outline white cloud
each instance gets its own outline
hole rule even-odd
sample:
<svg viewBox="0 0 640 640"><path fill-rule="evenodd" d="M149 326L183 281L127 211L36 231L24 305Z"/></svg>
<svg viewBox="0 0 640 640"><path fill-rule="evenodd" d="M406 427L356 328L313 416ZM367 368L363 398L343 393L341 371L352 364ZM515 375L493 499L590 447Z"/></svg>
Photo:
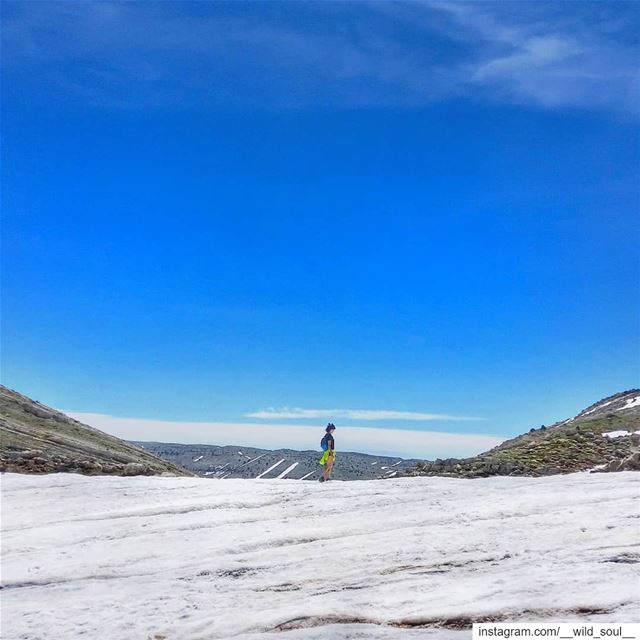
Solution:
<svg viewBox="0 0 640 640"><path fill-rule="evenodd" d="M596 108L638 113L638 44L626 34L638 29L631 9L624 3L555 3L474 3L431 1L419 2L297 3L285 17L258 11L229 11L231 5L208 4L205 11L191 12L188 4L103 2L15 3L5 18L3 43L9 71L33 74L49 91L58 85L68 97L124 107L216 104L271 108L319 106L358 107L415 107L454 97L472 97L553 108L565 107ZM78 63L74 73L65 72L64 62Z"/></svg>
<svg viewBox="0 0 640 640"><path fill-rule="evenodd" d="M586 23L579 18L589 17L589 13L572 15L570 20L561 12L530 5L519 11L512 11L513 5L432 1L425 4L452 19L458 30L454 37L466 34L470 41L483 45L476 54L462 65L467 86L492 90L492 100L531 104L549 108L559 107L604 108L637 114L639 105L638 94L639 73L635 61L638 55L637 45L614 35L633 28L633 21L629 16L603 17L600 21L591 16Z"/></svg>
<svg viewBox="0 0 640 640"><path fill-rule="evenodd" d="M357 420L386 420L409 421L475 421L484 419L478 417L460 416L445 414L383 410L337 409L309 409L285 407L281 408L271 408L245 414L245 417L264 419L312 419L323 418L332 419L341 418Z"/></svg>
<svg viewBox="0 0 640 640"><path fill-rule="evenodd" d="M103 414L68 411L67 415L117 437L129 440L247 446L272 449L285 448L308 450L318 449L323 429L305 425L261 424L212 422L181 422L110 416ZM427 431L341 426L336 430L336 442L338 450L413 458L462 457L474 455L498 445L504 438L480 434L467 434Z"/></svg>

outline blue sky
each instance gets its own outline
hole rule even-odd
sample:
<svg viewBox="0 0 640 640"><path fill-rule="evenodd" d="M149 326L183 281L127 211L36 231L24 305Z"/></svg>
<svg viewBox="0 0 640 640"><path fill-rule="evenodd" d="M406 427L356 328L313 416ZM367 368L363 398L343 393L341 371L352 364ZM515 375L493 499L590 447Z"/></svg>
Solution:
<svg viewBox="0 0 640 640"><path fill-rule="evenodd" d="M157 420L159 439L179 440L184 422L222 423L223 434L202 428L202 442L231 437L235 423L319 425L335 414L338 425L506 436L572 415L603 396L639 385L640 335L638 72L639 9L636 3L293 3L91 3L3 3L3 217L2 382L51 405L71 411Z"/></svg>

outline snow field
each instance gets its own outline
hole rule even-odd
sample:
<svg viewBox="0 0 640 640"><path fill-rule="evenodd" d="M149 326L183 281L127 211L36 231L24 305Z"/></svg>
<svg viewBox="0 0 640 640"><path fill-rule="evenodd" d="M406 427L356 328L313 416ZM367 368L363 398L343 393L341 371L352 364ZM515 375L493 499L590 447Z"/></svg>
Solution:
<svg viewBox="0 0 640 640"><path fill-rule="evenodd" d="M441 478L411 478L380 481L313 483L290 480L224 480L142 477L126 478L67 475L29 476L3 475L3 638L9 640L98 639L206 640L219 638L315 640L322 638L470 638L469 621L501 620L560 621L586 619L621 622L638 621L640 542L639 474L578 474L540 478L492 478L472 481Z"/></svg>

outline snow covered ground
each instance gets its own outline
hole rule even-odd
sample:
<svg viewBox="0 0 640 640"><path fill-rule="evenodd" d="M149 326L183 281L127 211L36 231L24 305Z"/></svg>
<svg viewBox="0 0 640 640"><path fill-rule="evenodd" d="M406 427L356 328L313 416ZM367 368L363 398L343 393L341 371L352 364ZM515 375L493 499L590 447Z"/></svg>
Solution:
<svg viewBox="0 0 640 640"><path fill-rule="evenodd" d="M3 639L201 640L232 637L253 640L276 637L294 640L419 638L470 639L470 622L497 620L638 622L640 549L639 473L579 474L541 478L492 478L472 481L440 478L417 478L377 481L317 483L286 480L225 480L143 477L126 478L67 475L29 476L3 475Z"/></svg>

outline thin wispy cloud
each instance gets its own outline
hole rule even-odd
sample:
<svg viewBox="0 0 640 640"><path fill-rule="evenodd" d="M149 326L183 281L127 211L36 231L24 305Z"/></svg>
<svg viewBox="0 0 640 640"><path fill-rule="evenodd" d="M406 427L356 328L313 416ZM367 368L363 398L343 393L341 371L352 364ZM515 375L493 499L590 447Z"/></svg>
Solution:
<svg viewBox="0 0 640 640"><path fill-rule="evenodd" d="M234 445L273 449L284 448L302 450L318 450L322 429L308 425L288 424L265 424L214 422L188 422L156 420L113 416L104 414L69 411L65 413L73 418L120 438L128 440L168 442L191 444ZM340 426L336 435L339 450L411 458L427 459L471 456L490 449L503 442L504 438L490 435L345 426Z"/></svg>
<svg viewBox="0 0 640 640"><path fill-rule="evenodd" d="M576 13L577 5L571 3L571 20L548 4L521 3L521 12L489 3L436 2L427 2L427 5L451 17L462 33L485 45L485 53L479 53L467 66L467 83L497 91L493 99L537 104L546 107L598 107L637 113L639 104L640 74L636 62L639 54L637 40L624 38L625 33L637 32L640 25L640 12L634 9L623 15L613 15L609 12L592 16L591 20L585 20L596 7L593 3L585 3Z"/></svg>
<svg viewBox="0 0 640 640"><path fill-rule="evenodd" d="M241 3L146 3L114 2L5 3L3 33L4 73L27 74L49 91L63 92L65 99L130 108L155 106L172 107L213 105L249 108L386 107L413 108L443 100L468 98L553 108L594 108L627 113L638 111L638 42L628 35L637 32L639 20L635 3L572 3L565 9L558 3L474 3L427 1L423 2Z"/></svg>
<svg viewBox="0 0 640 640"><path fill-rule="evenodd" d="M347 419L369 421L471 421L483 420L483 418L467 416L419 412L411 412L388 410L335 409L310 409L282 407L284 408L270 408L244 414L244 417L273 420L274 419Z"/></svg>

